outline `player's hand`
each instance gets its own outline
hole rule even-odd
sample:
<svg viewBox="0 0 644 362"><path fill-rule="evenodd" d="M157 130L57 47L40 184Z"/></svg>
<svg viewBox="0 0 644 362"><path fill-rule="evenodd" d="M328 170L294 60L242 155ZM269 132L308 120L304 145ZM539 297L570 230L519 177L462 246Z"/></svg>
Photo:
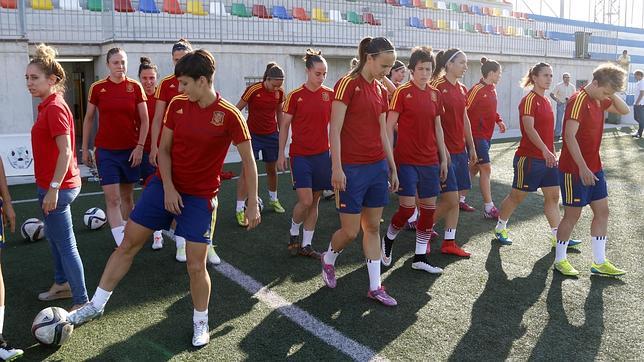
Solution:
<svg viewBox="0 0 644 362"><path fill-rule="evenodd" d="M158 167L157 161L158 149L157 147L151 147L151 150L149 156L149 162L154 168Z"/></svg>
<svg viewBox="0 0 644 362"><path fill-rule="evenodd" d="M345 191L346 189L346 178L345 174L341 168L335 169L335 167L332 171L332 185L335 191Z"/></svg>
<svg viewBox="0 0 644 362"><path fill-rule="evenodd" d="M390 173L389 182L390 191L393 192L394 192L398 191L399 187L399 181L396 170Z"/></svg>
<svg viewBox="0 0 644 362"><path fill-rule="evenodd" d="M257 205L257 201L253 202L249 198L248 205L245 210L245 215L248 222L248 226L247 226L246 230L250 230L258 226L261 222L261 214Z"/></svg>
<svg viewBox="0 0 644 362"><path fill-rule="evenodd" d="M552 151L546 150L542 152L542 154L546 162L546 166L549 168L553 168L557 166L557 161L556 156L551 152Z"/></svg>
<svg viewBox="0 0 644 362"><path fill-rule="evenodd" d="M166 210L171 213L177 215L181 215L181 210L184 206L181 196L173 187L168 189L164 188L164 205Z"/></svg>
<svg viewBox="0 0 644 362"><path fill-rule="evenodd" d="M6 203L2 209L3 216L3 220L8 224L12 233L15 232L15 228L16 216L15 212L11 203Z"/></svg>
<svg viewBox="0 0 644 362"><path fill-rule="evenodd" d="M475 149L471 149L469 153L469 164L472 165L476 165L478 162L478 157Z"/></svg>
<svg viewBox="0 0 644 362"><path fill-rule="evenodd" d="M89 150L83 149L82 152L82 160L83 164L90 168L95 168L96 166L95 164L93 155Z"/></svg>
<svg viewBox="0 0 644 362"><path fill-rule="evenodd" d="M128 160L130 163L132 168L139 166L141 163L142 158L143 154L143 146L141 146L137 145L133 151L131 153Z"/></svg>
<svg viewBox="0 0 644 362"><path fill-rule="evenodd" d="M286 171L287 169L287 164L286 159L284 155L280 154L276 162L277 169L282 172Z"/></svg>
<svg viewBox="0 0 644 362"><path fill-rule="evenodd" d="M50 188L47 192L43 200L42 205L42 209L46 217L52 210L55 210L57 206L58 194L58 189L56 189Z"/></svg>
<svg viewBox="0 0 644 362"><path fill-rule="evenodd" d="M442 162L440 165L440 181L444 183L447 178L448 174L448 166L447 162Z"/></svg>
<svg viewBox="0 0 644 362"><path fill-rule="evenodd" d="M593 172L587 167L585 169L581 170L580 171L580 177L583 185L586 186L594 186L599 179L595 176Z"/></svg>
<svg viewBox="0 0 644 362"><path fill-rule="evenodd" d="M507 129L507 128L506 124L502 121L501 121L497 123L499 124L498 125L500 132L501 133L505 133Z"/></svg>

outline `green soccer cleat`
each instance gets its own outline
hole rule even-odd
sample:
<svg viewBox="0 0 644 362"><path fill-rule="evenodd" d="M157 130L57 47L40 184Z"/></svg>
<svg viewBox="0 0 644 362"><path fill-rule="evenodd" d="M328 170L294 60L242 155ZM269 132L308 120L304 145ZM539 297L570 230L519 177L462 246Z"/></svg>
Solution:
<svg viewBox="0 0 644 362"><path fill-rule="evenodd" d="M285 210L280 203L279 200L272 200L270 201L269 201L268 205L273 208L276 213L285 213Z"/></svg>
<svg viewBox="0 0 644 362"><path fill-rule="evenodd" d="M503 245L511 245L513 240L509 238L508 230L509 229L505 228L501 230L495 228L495 231L494 229L496 239Z"/></svg>
<svg viewBox="0 0 644 362"><path fill-rule="evenodd" d="M242 211L239 211L235 214L237 222L239 226L244 227L248 226L248 222L245 215L245 213L242 209Z"/></svg>
<svg viewBox="0 0 644 362"><path fill-rule="evenodd" d="M564 259L559 262L555 262L554 267L554 269L558 271L562 274L566 276L577 276L579 275L579 271L578 271L571 265L567 259Z"/></svg>
<svg viewBox="0 0 644 362"><path fill-rule="evenodd" d="M627 273L626 271L618 268L613 265L607 258L604 263L600 264L592 263L591 268L591 273L596 274L607 276L621 276Z"/></svg>
<svg viewBox="0 0 644 362"><path fill-rule="evenodd" d="M581 244L582 241L578 239L570 239L568 244L568 248L577 248L579 244ZM557 244L557 240L555 236L551 235L550 234L551 247L554 248L555 248Z"/></svg>

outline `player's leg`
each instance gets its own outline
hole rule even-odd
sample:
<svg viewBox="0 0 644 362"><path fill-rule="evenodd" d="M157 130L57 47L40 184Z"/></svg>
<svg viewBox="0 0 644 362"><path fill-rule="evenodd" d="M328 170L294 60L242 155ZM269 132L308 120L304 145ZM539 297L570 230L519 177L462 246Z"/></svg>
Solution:
<svg viewBox="0 0 644 362"><path fill-rule="evenodd" d="M583 207L569 206L564 206L564 214L558 226L557 235L557 241L554 268L566 276L575 276L580 273L567 261L567 251L569 240L573 230L581 215Z"/></svg>
<svg viewBox="0 0 644 362"><path fill-rule="evenodd" d="M362 211L360 221L363 234L362 246L366 261L369 278L369 286L368 297L378 301L384 305L389 306L396 306L398 302L387 293L381 283L381 274L380 258L381 254L379 228L383 209L382 207L364 207Z"/></svg>
<svg viewBox="0 0 644 362"><path fill-rule="evenodd" d="M302 246L300 242L300 228L308 216L309 210L313 204L313 193L312 188L308 187L296 188L297 202L293 209L290 231L290 239L288 247L290 254L294 256L297 255Z"/></svg>
<svg viewBox="0 0 644 362"><path fill-rule="evenodd" d="M312 245L312 241L318 217L318 208L320 200L322 196L322 190L313 192L313 197L312 202L306 213L306 217L303 223L303 231L301 247L299 251L300 255L311 257L318 259L320 258L320 253L315 250Z"/></svg>
<svg viewBox="0 0 644 362"><path fill-rule="evenodd" d="M356 238L360 230L360 213L346 213L340 212L339 216L340 220L340 228L333 234L328 247L328 250L321 255L322 267L322 276L323 280L328 287L332 288L336 288L335 263L337 258L347 245ZM337 201L343 192L336 196Z"/></svg>
<svg viewBox="0 0 644 362"><path fill-rule="evenodd" d="M383 236L381 243L381 257L383 265L390 266L392 259L392 252L394 241L409 219L414 214L417 205L416 200L417 189L420 179L417 167L403 164L398 166L398 173L400 185L398 192L399 198L399 208L393 216L385 234Z"/></svg>
<svg viewBox="0 0 644 362"><path fill-rule="evenodd" d="M472 212L476 210L475 208L471 206L466 202L466 198L471 188L471 184L468 154L464 152L463 153L451 155L451 159L454 166L454 171L458 187L459 199L459 209L468 212Z"/></svg>
<svg viewBox="0 0 644 362"><path fill-rule="evenodd" d="M433 266L427 261L427 254L429 253L430 249L429 245L433 226L434 216L436 209L436 196L433 197L421 198L418 205L419 213L418 221L416 231L416 235L415 252L412 264L412 269L421 270L434 274L439 274L443 272L441 268Z"/></svg>
<svg viewBox="0 0 644 362"><path fill-rule="evenodd" d="M187 266L190 282L190 291L194 308L193 313L193 335L192 344L197 347L205 345L209 342L208 311L208 307L211 290L211 281L206 266L206 259L209 245L208 243L188 241L186 245Z"/></svg>
<svg viewBox="0 0 644 362"><path fill-rule="evenodd" d="M605 249L607 241L607 232L609 212L608 201L608 195L604 172L601 171L595 174L598 179L593 187L590 205L593 212L593 217L591 225L591 243L593 255L593 263L591 269L593 273L611 276L620 276L627 272L616 267L605 257Z"/></svg>
<svg viewBox="0 0 644 362"><path fill-rule="evenodd" d="M23 350L14 348L9 345L3 334L5 311L5 288L2 270L2 264L0 261L0 358L6 361L18 358L24 354ZM1 256L1 250L4 248L6 240L4 238L4 227L2 209L2 199L0 196L0 258Z"/></svg>
<svg viewBox="0 0 644 362"><path fill-rule="evenodd" d="M121 207L120 207L123 220L127 220L134 206L134 199L133 192L135 183L120 183L119 186L119 190L121 202Z"/></svg>

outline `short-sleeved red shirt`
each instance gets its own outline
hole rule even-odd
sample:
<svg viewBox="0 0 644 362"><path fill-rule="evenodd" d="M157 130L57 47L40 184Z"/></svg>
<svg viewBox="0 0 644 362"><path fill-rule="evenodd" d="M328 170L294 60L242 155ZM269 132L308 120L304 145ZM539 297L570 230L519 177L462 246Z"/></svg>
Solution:
<svg viewBox="0 0 644 362"><path fill-rule="evenodd" d="M182 95L173 98L166 110L164 121L164 126L173 131L173 136L171 156L172 162L172 179L175 187L179 192L199 197L212 198L218 193L221 181L220 176L224 160L231 143L238 144L251 139L246 123L240 111L233 105L218 95L214 103L203 109L195 102L189 101L187 97Z"/></svg>
<svg viewBox="0 0 644 362"><path fill-rule="evenodd" d="M96 82L91 85L88 98L90 103L97 107L99 114L99 126L95 141L95 146L106 149L113 150L120 150L131 149L136 147L138 141L137 122L138 104L146 101L146 97L142 87L138 81L127 78L118 84L113 82L108 78Z"/></svg>
<svg viewBox="0 0 644 362"><path fill-rule="evenodd" d="M49 189L51 183L53 178L59 153L55 138L62 135L69 135L71 142L72 157L67 170L60 187L62 189L69 189L81 186L80 172L77 165L77 161L75 149L75 136L74 121L72 113L65 101L62 95L56 93L50 95L38 105L38 116L31 130L31 139L34 162L35 177L37 186L44 189Z"/></svg>
<svg viewBox="0 0 644 362"><path fill-rule="evenodd" d="M162 79L159 84L156 90L154 97L158 100L166 102L166 106L174 97L180 94L179 87L179 83L177 78L173 75L169 75ZM149 118L152 119L152 117Z"/></svg>
<svg viewBox="0 0 644 362"><path fill-rule="evenodd" d="M399 113L398 124L398 136L394 154L396 163L422 166L439 164L438 150L436 142L435 125L435 118L441 115L443 109L439 91L431 86L427 86L422 90L410 80L401 86L394 92L388 110Z"/></svg>
<svg viewBox="0 0 644 362"><path fill-rule="evenodd" d="M334 94L333 90L324 85L314 92L309 90L304 84L288 94L283 106L283 112L293 116L291 123L291 137L292 139L289 153L291 157L296 156L306 156L319 154L329 150L328 128Z"/></svg>
<svg viewBox="0 0 644 362"><path fill-rule="evenodd" d="M147 99L146 101L146 105L148 113L149 121L150 122L148 131L146 139L144 145L144 151L148 153L151 151L151 123L154 117L155 112L156 100L157 100L154 94L146 94ZM137 134L140 127L140 117L137 111L136 115L137 125Z"/></svg>
<svg viewBox="0 0 644 362"><path fill-rule="evenodd" d="M244 101L248 104L248 126L251 133L261 135L273 134L278 131L277 118L277 110L284 100L284 91L281 89L270 91L264 87L263 81L253 84L246 88L241 98Z"/></svg>
<svg viewBox="0 0 644 362"><path fill-rule="evenodd" d="M468 115L471 125L473 138L491 140L494 131L495 123L503 121L497 111L497 94L495 84L486 84L482 79L470 89L467 95L467 109Z"/></svg>
<svg viewBox="0 0 644 362"><path fill-rule="evenodd" d="M341 134L341 160L343 164L369 164L383 160L385 155L380 133L380 117L382 113L386 113L388 108L388 95L384 87L376 80L369 83L360 75L347 75L339 80L335 86L335 100L344 103L347 107Z"/></svg>
<svg viewBox="0 0 644 362"><path fill-rule="evenodd" d="M612 101L608 99L600 102L591 98L586 91L583 89L571 97L567 103L563 126L564 132L568 121L575 121L579 123L579 127L575 137L578 143L582 155L588 168L594 173L598 172L602 169L602 165L599 152L604 128L604 111L612 105ZM559 168L562 172L575 174L579 174L579 170L570 153L564 136L563 146L559 162Z"/></svg>
<svg viewBox="0 0 644 362"><path fill-rule="evenodd" d="M432 83L432 86L440 92L444 111L441 118L445 141L446 146L450 154L457 154L465 152L464 113L466 109L466 96L467 90L463 84L459 82L451 84L444 76Z"/></svg>
<svg viewBox="0 0 644 362"><path fill-rule="evenodd" d="M523 97L519 105L520 124L520 128L522 136L516 155L540 159L544 159L542 151L532 143L525 131L523 121L523 116L529 116L534 118L534 128L541 139L551 152L554 152L554 117L549 100L533 91Z"/></svg>

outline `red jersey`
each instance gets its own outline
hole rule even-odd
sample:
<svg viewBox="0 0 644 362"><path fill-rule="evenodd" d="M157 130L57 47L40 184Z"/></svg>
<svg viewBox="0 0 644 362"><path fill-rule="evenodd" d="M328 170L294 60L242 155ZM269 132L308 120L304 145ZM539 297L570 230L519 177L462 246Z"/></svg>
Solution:
<svg viewBox="0 0 644 362"><path fill-rule="evenodd" d="M248 126L252 134L265 135L272 134L278 131L276 113L284 99L284 91L281 89L270 91L265 88L263 82L259 82L253 84L246 88L241 98L244 101L248 104Z"/></svg>
<svg viewBox="0 0 644 362"><path fill-rule="evenodd" d="M554 115L552 111L551 105L548 99L532 91L523 97L519 105L520 124L520 128L522 136L519 147L516 152L516 156L525 156L544 160L542 151L532 143L525 131L523 121L523 116L529 116L534 118L534 128L541 139L550 151L554 153Z"/></svg>
<svg viewBox="0 0 644 362"><path fill-rule="evenodd" d="M177 78L173 75L169 75L162 79L159 84L156 90L154 97L159 100L166 102L166 106L174 97L180 94L179 89L179 83ZM152 118L150 115L150 121Z"/></svg>
<svg viewBox="0 0 644 362"><path fill-rule="evenodd" d="M34 161L35 178L37 186L46 190L50 187L54 174L59 153L55 138L62 135L69 135L71 143L72 157L60 188L65 189L75 188L81 186L80 172L77 163L75 148L75 138L74 121L72 113L65 101L62 95L56 93L50 95L38 105L38 116L31 130L31 139Z"/></svg>
<svg viewBox="0 0 644 362"><path fill-rule="evenodd" d="M325 86L323 86L314 92L310 90L304 84L288 94L283 106L283 112L293 116L291 123L292 132L289 156L302 156L315 155L329 150L328 127L330 119L332 101L334 95L333 90Z"/></svg>
<svg viewBox="0 0 644 362"><path fill-rule="evenodd" d="M151 153L151 124L154 117L155 112L156 100L157 100L154 94L146 94L147 97L146 104L150 124L147 135L144 145L144 152ZM140 128L140 118L138 112L136 113L137 125L137 135Z"/></svg>
<svg viewBox="0 0 644 362"><path fill-rule="evenodd" d="M470 89L467 95L467 110L472 130L473 138L491 140L494 130L495 124L503 121L497 111L497 94L495 84L486 84L482 79Z"/></svg>
<svg viewBox="0 0 644 362"><path fill-rule="evenodd" d="M394 92L390 103L389 110L399 113L398 124L398 136L394 154L396 163L422 166L437 165L439 161L435 130L435 118L441 115L443 109L439 91L431 86L427 86L422 90L410 80Z"/></svg>
<svg viewBox="0 0 644 362"><path fill-rule="evenodd" d="M113 82L108 78L96 82L91 85L88 98L90 103L96 106L99 112L99 126L95 141L95 146L106 149L113 150L123 150L135 148L138 142L137 123L138 112L137 105L147 100L141 84L136 81L126 77L124 81L117 83Z"/></svg>
<svg viewBox="0 0 644 362"><path fill-rule="evenodd" d="M197 102L190 102L187 96L182 95L173 98L166 110L164 121L164 126L173 131L173 136L171 156L172 162L172 180L177 191L190 195L211 198L217 195L221 183L220 178L223 163L231 143L238 144L251 139L246 123L241 113L234 105L223 99L217 93L215 102L207 107L202 109Z"/></svg>
<svg viewBox="0 0 644 362"><path fill-rule="evenodd" d="M604 111L612 105L612 101L609 98L602 102L592 99L584 89L571 96L567 104L564 118L563 129L565 130L567 122L571 120L579 123L579 127L575 137L578 143L582 155L588 168L594 173L598 172L602 169L602 165L599 152L604 128ZM559 162L559 168L562 172L575 174L579 174L579 170L570 153L564 136L563 146Z"/></svg>
<svg viewBox="0 0 644 362"><path fill-rule="evenodd" d="M380 134L380 116L388 110L388 99L387 92L378 81L367 82L361 75L347 75L339 80L335 86L335 100L344 103L347 107L341 134L341 160L343 164L368 164L380 161L386 158Z"/></svg>
<svg viewBox="0 0 644 362"><path fill-rule="evenodd" d="M440 92L444 110L441 118L445 141L446 146L450 154L457 154L465 152L464 113L466 109L466 96L467 90L463 84L459 82L451 84L444 76L432 83L432 86Z"/></svg>

